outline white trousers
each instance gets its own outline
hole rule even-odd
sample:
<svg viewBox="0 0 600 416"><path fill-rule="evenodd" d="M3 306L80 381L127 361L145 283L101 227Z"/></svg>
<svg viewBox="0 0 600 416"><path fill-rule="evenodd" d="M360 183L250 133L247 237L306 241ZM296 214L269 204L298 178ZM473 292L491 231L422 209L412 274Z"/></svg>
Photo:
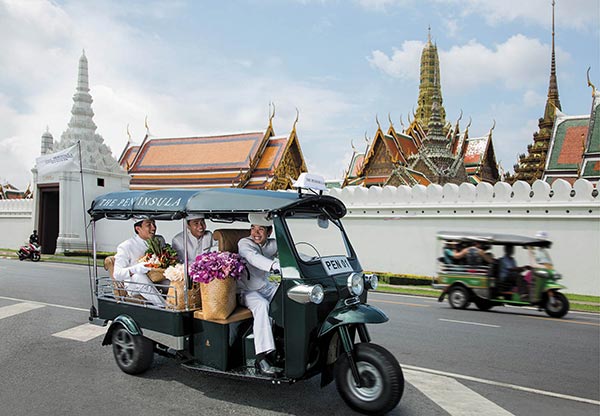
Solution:
<svg viewBox="0 0 600 416"><path fill-rule="evenodd" d="M125 289L132 295L140 295L156 306L165 306L165 300L146 274L137 273L132 275L129 280L125 282Z"/></svg>
<svg viewBox="0 0 600 416"><path fill-rule="evenodd" d="M269 314L269 305L279 285L269 282L265 287L255 291L245 291L240 294L240 302L249 309L251 310L254 319L253 326L255 354L265 353L275 350L275 344Z"/></svg>

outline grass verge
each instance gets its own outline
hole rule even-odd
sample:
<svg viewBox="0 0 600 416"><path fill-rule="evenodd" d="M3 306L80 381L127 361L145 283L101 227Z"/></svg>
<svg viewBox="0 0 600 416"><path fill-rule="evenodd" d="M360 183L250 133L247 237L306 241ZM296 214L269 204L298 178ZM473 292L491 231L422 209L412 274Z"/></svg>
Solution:
<svg viewBox="0 0 600 416"><path fill-rule="evenodd" d="M571 294L566 293L566 295L569 300L571 310L575 311L579 311L600 313L600 297L594 296ZM441 294L441 290L420 288L417 286L412 287L388 285L383 284L379 286L377 291L388 293L394 293L438 298Z"/></svg>

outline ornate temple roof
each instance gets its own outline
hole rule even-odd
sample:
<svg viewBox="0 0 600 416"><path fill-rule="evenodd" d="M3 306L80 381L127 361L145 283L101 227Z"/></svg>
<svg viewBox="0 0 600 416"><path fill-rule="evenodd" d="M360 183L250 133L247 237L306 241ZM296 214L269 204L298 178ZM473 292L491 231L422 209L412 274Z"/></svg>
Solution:
<svg viewBox="0 0 600 416"><path fill-rule="evenodd" d="M561 112L557 111L554 129L550 141L550 145L543 180L550 183L559 178L566 180L572 184L580 177L594 181L600 179L600 115L597 110L600 105L600 95L594 88L591 115L568 116Z"/></svg>
<svg viewBox="0 0 600 416"><path fill-rule="evenodd" d="M124 150L119 162L123 166L129 166L128 171L131 177L130 190L166 188L240 187L261 189L286 188L302 172L307 171L294 128L288 136L275 137L271 126L264 131L208 136L161 138L151 138L147 136L140 146L132 146Z"/></svg>
<svg viewBox="0 0 600 416"><path fill-rule="evenodd" d="M590 180L596 181L600 180L600 98L600 92L590 83L593 88L593 101L587 140L586 141L586 151L583 156L583 165L581 171L581 177Z"/></svg>

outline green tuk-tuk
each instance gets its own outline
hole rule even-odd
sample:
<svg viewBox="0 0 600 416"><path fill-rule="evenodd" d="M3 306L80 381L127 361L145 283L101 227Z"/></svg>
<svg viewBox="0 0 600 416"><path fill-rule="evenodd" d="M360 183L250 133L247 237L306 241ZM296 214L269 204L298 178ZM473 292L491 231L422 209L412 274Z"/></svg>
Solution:
<svg viewBox="0 0 600 416"><path fill-rule="evenodd" d="M552 243L543 235L535 237L489 233L452 231L437 233L438 241L444 243L441 252L442 256L438 258L437 274L434 278L433 287L443 291L438 300L442 301L447 294L450 307L457 309L466 309L472 301L481 310L486 310L499 305L528 306L537 306L540 310L544 309L549 316L557 318L563 317L569 311L569 302L565 295L558 291L566 287L557 283L561 276L554 268L548 252ZM513 257L514 249L521 247L520 251ZM519 261L524 265L518 266Z"/></svg>
<svg viewBox="0 0 600 416"><path fill-rule="evenodd" d="M276 384L290 383L320 375L322 387L335 379L338 392L350 407L362 413L377 414L388 412L399 403L404 389L403 373L395 357L383 347L372 343L366 324L387 322L388 318L381 310L367 303L367 290L377 287L377 275L365 275L340 220L347 212L341 200L314 191L282 192L236 189L206 189L202 190L164 190L116 192L97 197L88 211L92 218L94 265L91 281L93 296L90 321L103 325L110 324L102 345L112 344L116 362L123 371L134 374L146 371L151 365L154 353L174 358L188 369L256 381L265 381ZM227 319L210 320L204 318L202 310L185 306L178 309L159 307L134 297L124 289L123 282L107 276L99 276L96 255L96 222L103 219L116 220L150 218L160 221L180 220L185 231L187 215L203 213L208 226L219 239L220 250L236 251L238 239L249 234L248 215L252 213L263 213L272 219L281 269L278 289L270 305L274 335L283 373L272 378L255 371L252 316L249 310L239 305ZM191 286L186 263L186 298Z"/></svg>

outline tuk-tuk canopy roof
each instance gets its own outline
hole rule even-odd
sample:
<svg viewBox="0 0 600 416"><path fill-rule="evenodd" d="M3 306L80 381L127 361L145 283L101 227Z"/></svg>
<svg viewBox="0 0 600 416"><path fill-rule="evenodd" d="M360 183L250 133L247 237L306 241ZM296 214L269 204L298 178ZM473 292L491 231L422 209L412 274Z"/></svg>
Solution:
<svg viewBox="0 0 600 416"><path fill-rule="evenodd" d="M108 193L95 198L88 212L94 220L105 218L125 219L149 217L157 219L181 219L192 213L218 214L229 213L270 212L295 207L310 207L316 204L327 207L327 212L335 218L342 218L346 213L346 208L341 201L331 196L260 190L255 190L228 188L191 190L179 189L140 191L128 191Z"/></svg>
<svg viewBox="0 0 600 416"><path fill-rule="evenodd" d="M440 240L462 242L480 242L495 245L537 246L538 247L550 247L552 243L550 240L544 238L532 237L508 234L504 234L477 232L449 231L441 231L437 233L437 238Z"/></svg>

